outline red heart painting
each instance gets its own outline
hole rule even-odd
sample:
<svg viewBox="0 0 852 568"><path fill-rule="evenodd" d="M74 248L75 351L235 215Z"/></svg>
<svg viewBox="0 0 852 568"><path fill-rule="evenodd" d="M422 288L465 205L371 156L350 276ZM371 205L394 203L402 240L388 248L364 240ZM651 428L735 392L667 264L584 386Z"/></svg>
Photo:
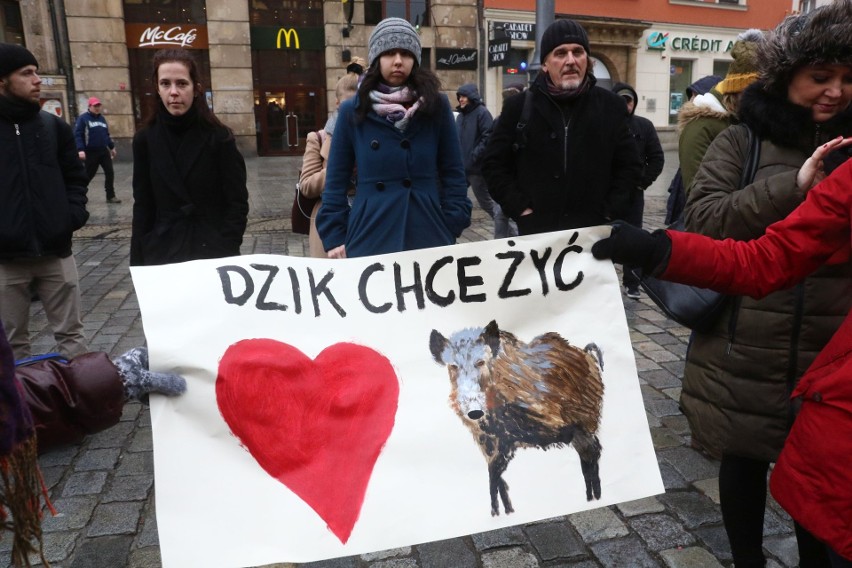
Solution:
<svg viewBox="0 0 852 568"><path fill-rule="evenodd" d="M220 361L216 387L217 401L221 413L233 433L267 473L291 489L325 521L332 531L345 545L359 516L368 483L376 461L393 428L399 395L398 378L389 360L370 348L349 343L340 343L327 347L313 360L291 345L269 339L242 340L229 347Z"/></svg>

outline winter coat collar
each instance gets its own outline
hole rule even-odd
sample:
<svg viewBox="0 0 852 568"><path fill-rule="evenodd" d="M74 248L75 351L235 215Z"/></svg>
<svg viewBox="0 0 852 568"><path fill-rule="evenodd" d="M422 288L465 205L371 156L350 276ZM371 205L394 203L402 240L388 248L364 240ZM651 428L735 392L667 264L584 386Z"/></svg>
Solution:
<svg viewBox="0 0 852 568"><path fill-rule="evenodd" d="M809 155L816 146L833 137L852 131L852 107L848 108L828 121L818 124L813 121L811 110L794 104L783 98L766 91L762 82L758 81L746 89L741 96L738 112L740 121L752 128L759 138L770 141L779 146L800 149Z"/></svg>

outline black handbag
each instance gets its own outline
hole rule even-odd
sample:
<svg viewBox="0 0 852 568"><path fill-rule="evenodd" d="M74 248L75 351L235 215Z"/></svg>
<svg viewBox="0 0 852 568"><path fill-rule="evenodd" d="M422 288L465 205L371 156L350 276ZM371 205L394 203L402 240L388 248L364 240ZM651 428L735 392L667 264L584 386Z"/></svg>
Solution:
<svg viewBox="0 0 852 568"><path fill-rule="evenodd" d="M670 318L683 326L698 332L709 331L728 302L730 296L709 289L661 280L649 275L641 275L640 285L654 303ZM754 177L760 157L760 141L746 125L748 139L748 153L744 166L740 182L740 189L751 183ZM669 230L684 231L685 227L682 218L668 227Z"/></svg>

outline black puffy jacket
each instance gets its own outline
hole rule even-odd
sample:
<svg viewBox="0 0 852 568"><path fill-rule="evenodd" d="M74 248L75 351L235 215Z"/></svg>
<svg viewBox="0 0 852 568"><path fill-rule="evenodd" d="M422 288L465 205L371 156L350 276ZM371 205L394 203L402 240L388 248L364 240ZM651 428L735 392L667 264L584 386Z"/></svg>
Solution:
<svg viewBox="0 0 852 568"><path fill-rule="evenodd" d="M71 127L59 118L42 111L17 122L0 115L0 147L4 148L0 155L0 259L51 256L65 257L71 253L72 233L86 223L89 215L86 209L88 179L83 165L78 156ZM54 132L45 131L52 126Z"/></svg>

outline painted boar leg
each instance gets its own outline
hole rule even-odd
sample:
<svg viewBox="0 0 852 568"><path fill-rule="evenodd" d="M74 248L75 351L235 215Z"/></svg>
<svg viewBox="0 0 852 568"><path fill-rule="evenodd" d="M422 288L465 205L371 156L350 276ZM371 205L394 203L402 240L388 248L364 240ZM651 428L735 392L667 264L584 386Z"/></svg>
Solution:
<svg viewBox="0 0 852 568"><path fill-rule="evenodd" d="M601 487L599 473L599 460L602 449L597 437L578 429L572 443L580 458L582 471L584 478L586 489L586 494L587 502L596 499L600 499L601 493Z"/></svg>
<svg viewBox="0 0 852 568"><path fill-rule="evenodd" d="M502 501L506 515L514 512L508 494L508 484L503 480L502 475L506 470L509 462L508 458L500 452L489 463L488 469L489 471L489 483L491 502L491 512L492 516L499 516L498 492Z"/></svg>

